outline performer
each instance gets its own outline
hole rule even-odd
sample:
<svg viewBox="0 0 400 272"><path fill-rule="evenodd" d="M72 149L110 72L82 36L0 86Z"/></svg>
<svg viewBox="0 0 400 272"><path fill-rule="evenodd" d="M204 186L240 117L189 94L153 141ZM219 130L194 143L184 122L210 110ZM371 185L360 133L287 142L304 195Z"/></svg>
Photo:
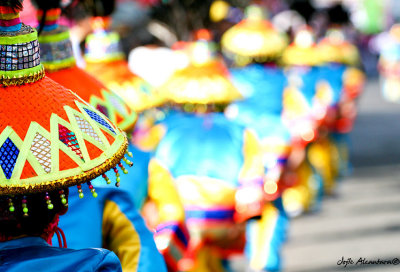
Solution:
<svg viewBox="0 0 400 272"><path fill-rule="evenodd" d="M119 46L119 37L117 33L109 31L110 18L105 16L111 13L113 9L105 9L100 12L101 8L111 4L109 1L103 1L97 0L92 9L94 14L93 23L94 32L87 37L87 50L85 56L87 63L86 69L112 90L121 96L125 102L137 112L141 113L146 110L159 105L163 102L163 98L157 94L157 91L141 78L131 72ZM169 186L168 182L158 183L152 183L151 179L147 180L149 154L131 145L130 150L136 158L141 167L136 169L129 178L134 179L139 179L140 189L137 189L135 185L126 183L122 185L125 191L129 192L133 199L138 198L137 202L140 206L147 198L158 204L155 212L160 215L158 225L153 227L157 247L163 255L169 270L175 270L177 261L182 258L183 254L187 247L188 235L184 219L183 206L179 199L175 187ZM159 230L168 230L169 234L167 239L165 235L159 238ZM132 195L137 192L141 195Z"/></svg>
<svg viewBox="0 0 400 272"><path fill-rule="evenodd" d="M190 233L189 247L185 259L180 262L178 269L186 271L226 271L227 263L223 260L233 253L243 251L245 230L243 222L261 214L264 202L263 194L263 169L257 136L249 130L228 120L222 113L227 104L241 97L239 93L229 80L227 68L211 53L209 43L205 40L187 44L192 55L190 65L183 69L177 71L161 89L163 94L170 99L171 111L162 123L165 127L165 135L160 142L150 163L149 181L162 183L167 180L178 189L179 195L185 209L186 220Z"/></svg>
<svg viewBox="0 0 400 272"><path fill-rule="evenodd" d="M76 249L88 247L104 247L115 252L121 261L123 271L166 271L164 262L157 250L151 233L145 226L143 220L137 210L133 201L125 191L106 188L101 188L100 198L86 198L80 202L80 194L72 194L69 201L83 204L74 206L70 210L70 216L62 222L61 226L70 238L69 247ZM120 128L129 133L134 127L137 117L136 113L117 95L109 90L105 86L90 75L76 66L72 52L68 28L58 25L58 19L61 12L59 0L51 3L47 1L36 0L38 7L38 17L40 34L39 39L42 58L42 62L46 70L47 75L59 83L73 90L82 98L89 102L106 116L118 124ZM125 181L134 183L133 188L140 187L137 181L126 178ZM83 208L91 212L91 216L81 216ZM83 231L88 230L87 226L92 226L86 235L81 235ZM92 181L95 186L102 181ZM116 178L119 186L120 176Z"/></svg>
<svg viewBox="0 0 400 272"><path fill-rule="evenodd" d="M261 219L250 220L247 225L247 244L246 253L250 261L250 267L254 270L281 271L281 263L280 256L281 248L285 240L288 226L288 218L282 204L281 195L288 185L284 181L284 172L289 172L287 165L287 160L291 151L291 136L289 130L283 122L281 115L283 94L287 81L282 69L276 63L287 44L286 37L275 29L266 19L261 8L256 6L251 6L246 9L246 18L225 32L222 37L222 48L225 55L236 67L231 69L234 83L246 99L230 104L225 112L227 117L247 127L254 129L261 141L261 148L263 155L263 162L265 170L265 179L264 190L267 199L273 202L265 207Z"/></svg>
<svg viewBox="0 0 400 272"><path fill-rule="evenodd" d="M5 271L19 271L24 270L47 271L83 270L98 271L121 271L120 264L113 253L102 249L86 249L78 250L51 247L46 243L51 243L52 236L57 233L62 248L67 246L61 230L57 227L60 216L68 210L68 187L76 185L80 193L85 182L95 198L97 193L89 181L116 166L124 156L127 146L127 140L119 129L99 112L70 91L45 76L43 67L40 62L39 47L36 30L19 22L19 13L23 7L21 1L1 1L0 12L0 51L5 60L0 65L0 83L2 89L0 103L1 112L0 127L0 225L1 269Z"/></svg>
<svg viewBox="0 0 400 272"><path fill-rule="evenodd" d="M321 78L331 86L333 95L327 112L320 128L320 133L324 138L320 137L319 143L331 149L331 173L324 173L325 180L330 182L325 182L325 192L330 195L334 191L336 178L347 174L349 167L348 143L349 141L348 134L352 129L356 115L356 105L355 100L361 92L363 87L364 76L361 70L357 68L359 61L359 56L357 48L348 41L346 39L344 31L338 27L331 27L328 31L325 38L319 42L318 47L325 63L320 69ZM329 174L333 179L328 178Z"/></svg>
<svg viewBox="0 0 400 272"><path fill-rule="evenodd" d="M287 67L286 72L288 76L288 86L285 91L284 96L284 106L283 117L285 122L290 129L294 139L294 144L298 150L302 151L305 157L297 171L297 185L287 190L283 196L288 210L294 216L306 211L317 211L320 207L323 194L323 185L326 181L322 178L321 173L316 170L320 169L311 163L315 162L312 158L314 153L310 151L311 147L318 138L319 126L323 118L332 99L332 88L327 82L321 81L320 70L320 65L322 65L322 59L320 53L316 48L315 40L311 27L305 26L299 29L295 35L293 43L287 48L282 56L282 63ZM316 162L323 162L328 159L330 154L327 150L323 150L327 152L317 154L324 157ZM330 164L324 164L327 168Z"/></svg>

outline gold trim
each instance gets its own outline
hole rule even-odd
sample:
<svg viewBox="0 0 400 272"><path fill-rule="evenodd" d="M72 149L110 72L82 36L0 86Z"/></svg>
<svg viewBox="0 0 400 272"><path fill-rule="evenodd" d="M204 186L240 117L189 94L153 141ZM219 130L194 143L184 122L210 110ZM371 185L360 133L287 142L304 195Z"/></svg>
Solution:
<svg viewBox="0 0 400 272"><path fill-rule="evenodd" d="M61 179L54 181L49 184L42 185L38 184L27 187L26 185L18 186L0 186L0 195L16 195L37 193L56 190L63 188L81 184L89 181L105 173L119 163L124 156L126 150L128 146L128 141L126 136L122 145L116 153L111 158L107 160L102 164L90 170L78 175L71 177Z"/></svg>
<svg viewBox="0 0 400 272"><path fill-rule="evenodd" d="M9 77L3 76L5 77L0 77L0 85L1 85L5 87L16 85L21 85L31 83L33 83L40 80L45 77L45 72L44 68L39 71L33 74L27 75L28 76L14 77Z"/></svg>

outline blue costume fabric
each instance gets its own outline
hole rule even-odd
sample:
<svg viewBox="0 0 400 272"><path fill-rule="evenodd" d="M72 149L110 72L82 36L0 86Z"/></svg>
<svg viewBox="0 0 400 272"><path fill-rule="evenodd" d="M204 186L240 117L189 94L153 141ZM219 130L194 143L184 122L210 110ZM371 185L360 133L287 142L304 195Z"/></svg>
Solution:
<svg viewBox="0 0 400 272"><path fill-rule="evenodd" d="M249 241L246 245L245 252L250 260L250 265L253 267L261 268L266 271L281 271L282 267L282 262L280 253L282 245L286 242L289 224L289 218L285 211L282 202L282 198L274 200L270 208L270 210L266 209L264 216L269 218L264 222L263 218L249 220L246 227L246 240ZM263 242L267 239L268 243ZM260 240L262 241L260 245Z"/></svg>
<svg viewBox="0 0 400 272"><path fill-rule="evenodd" d="M243 249L244 239L236 239L232 241L223 237L227 228L236 227L235 210L236 201L235 196L236 189L245 185L249 178L253 181L262 182L263 169L260 156L258 161L259 171L254 171L256 176L246 176L247 167L256 166L246 163L254 151L244 151L247 144L254 144L253 139L246 136L250 132L241 125L230 121L221 113L212 113L201 115L175 112L167 117L165 121L168 130L156 149L154 160L167 169L173 178L185 210L186 221L191 235L196 238L192 248L196 248L197 243L206 243L201 247L202 255L208 243L212 244L222 238L226 243L233 243L229 248L233 251ZM224 248L219 250L218 258L220 258L219 271L223 265ZM195 263L207 263L198 257ZM206 264L202 269L210 269ZM196 252L193 256L198 256Z"/></svg>
<svg viewBox="0 0 400 272"><path fill-rule="evenodd" d="M328 64L321 67L320 70L321 79L327 81L331 87L333 91L333 100L331 104L332 106L336 106L339 102L341 97L343 94L343 79L345 71L348 67L342 64ZM350 139L348 133L344 133L332 131L329 136L331 141L332 140L339 149L339 176L345 176L348 172L351 167L348 158L344 158L348 148Z"/></svg>
<svg viewBox="0 0 400 272"><path fill-rule="evenodd" d="M292 67L286 72L288 77L294 76L300 79L298 88L301 92L311 108L313 101L314 96L315 98L317 84L320 79L321 75L320 67Z"/></svg>
<svg viewBox="0 0 400 272"><path fill-rule="evenodd" d="M115 252L121 260L124 271L166 271L164 260L158 251L155 245L152 233L148 230L141 216L135 207L129 194L117 188L95 188L98 194L97 198L92 197L90 190L84 186L82 187L85 197L79 200L77 189L74 187L70 187L69 206L68 216L61 216L59 226L63 230L66 236L68 248L79 249L93 247L97 248L106 247ZM109 216L110 211L117 213L113 218ZM131 260L126 260L129 268L125 268L125 256ZM56 237L53 237L53 245L57 245ZM115 222L104 222L105 218L111 218L107 221L113 220ZM106 209L107 205L112 208Z"/></svg>
<svg viewBox="0 0 400 272"><path fill-rule="evenodd" d="M0 243L0 271L14 272L29 271L57 272L74 271L91 271L114 272L122 271L120 262L114 253L104 249L84 249L78 250L53 247L49 246L46 241L39 237L27 237Z"/></svg>
<svg viewBox="0 0 400 272"><path fill-rule="evenodd" d="M266 67L258 64L254 64L243 68L237 68L231 69L232 80L235 86L243 96L245 100L233 103L245 111L248 106L257 105L257 110L262 112L249 111L248 114L266 113L267 112L273 114L280 114L282 111L282 98L285 87L287 83L286 77L282 69L274 67ZM238 117L250 121L254 120L254 115L246 118L245 112L242 117Z"/></svg>
<svg viewBox="0 0 400 272"><path fill-rule="evenodd" d="M267 138L279 138L278 144L290 145L291 137L289 130L283 123L281 118L283 94L287 81L282 69L273 67L263 67L262 65L255 64L242 68L231 69L232 78L235 85L244 96L244 100L232 104L228 107L228 111L234 111L234 116L230 116L233 120L247 127L254 129L264 146ZM264 269L268 271L279 271L281 267L280 252L286 236L289 221L279 198L272 203L277 214L275 217L268 213L264 214L270 219L265 218L262 220L271 222L265 223L260 223L260 220L250 220L247 224L247 235L246 254L250 261L251 268ZM271 154L264 154L264 164L266 173L277 164L285 164L286 158L281 157L282 154L274 154L272 159ZM261 238L264 245L260 247L259 242ZM264 225L263 230L260 230L260 225ZM263 252L264 255L260 257L259 252ZM271 164L271 159L275 160Z"/></svg>
<svg viewBox="0 0 400 272"><path fill-rule="evenodd" d="M168 131L159 145L155 154L156 158L165 165L174 177L178 177L182 175L189 175L204 176L224 180L231 186L237 187L239 185L238 180L238 176L243 162L239 156L231 157L227 156L242 150L244 128L240 126L234 125L227 120L222 114L210 114L205 116L187 115L180 115L176 114L167 120ZM224 169L231 169L227 173Z"/></svg>
<svg viewBox="0 0 400 272"><path fill-rule="evenodd" d="M333 106L338 104L339 102L342 94L343 88L343 76L347 68L348 67L342 64L338 64L330 63L332 64L327 64L319 68L320 79L325 81L328 82L333 91L333 97L331 105Z"/></svg>

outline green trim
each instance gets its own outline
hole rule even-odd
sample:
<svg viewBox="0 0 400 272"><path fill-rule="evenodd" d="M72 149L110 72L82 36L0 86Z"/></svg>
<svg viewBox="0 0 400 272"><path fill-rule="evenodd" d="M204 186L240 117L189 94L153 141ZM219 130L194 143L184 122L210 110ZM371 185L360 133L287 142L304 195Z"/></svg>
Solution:
<svg viewBox="0 0 400 272"><path fill-rule="evenodd" d="M42 64L38 64L40 65L30 68L21 70L13 71L0 71L0 78L20 78L33 75L43 71L44 68Z"/></svg>
<svg viewBox="0 0 400 272"><path fill-rule="evenodd" d="M12 45L20 43L25 43L33 41L37 39L37 34L36 29L35 31L34 28L32 33L15 36L1 36L0 39L0 44L3 45Z"/></svg>
<svg viewBox="0 0 400 272"><path fill-rule="evenodd" d="M38 41L43 44L46 43L53 43L62 41L70 38L70 34L68 30L60 33L49 35L42 35L38 37Z"/></svg>
<svg viewBox="0 0 400 272"><path fill-rule="evenodd" d="M98 36L100 35L92 34L88 35L88 36L86 39L86 43L89 43L93 41L100 40L106 40L111 42L116 43L120 41L120 37L118 33L114 32L108 32L110 33L106 33L106 35Z"/></svg>
<svg viewBox="0 0 400 272"><path fill-rule="evenodd" d="M73 56L71 57L63 60L47 62L42 62L43 65L46 71L50 71L49 72L63 69L72 67L73 66L76 64L75 58Z"/></svg>
<svg viewBox="0 0 400 272"><path fill-rule="evenodd" d="M125 57L124 53L116 53L112 54L108 54L105 56L98 58L100 57L91 57L89 54L85 55L85 60L88 62L95 63L108 62L120 60L124 59Z"/></svg>

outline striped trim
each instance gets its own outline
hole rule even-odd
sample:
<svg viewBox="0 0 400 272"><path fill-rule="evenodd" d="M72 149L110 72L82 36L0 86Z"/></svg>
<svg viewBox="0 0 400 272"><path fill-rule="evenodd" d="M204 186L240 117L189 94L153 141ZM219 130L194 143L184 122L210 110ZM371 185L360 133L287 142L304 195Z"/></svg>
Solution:
<svg viewBox="0 0 400 272"><path fill-rule="evenodd" d="M18 13L14 8L7 6L0 6L0 19L3 19L2 15L3 16L5 14Z"/></svg>
<svg viewBox="0 0 400 272"><path fill-rule="evenodd" d="M20 22L19 24L12 26L0 26L0 31L3 32L15 32L20 30L22 25Z"/></svg>
<svg viewBox="0 0 400 272"><path fill-rule="evenodd" d="M232 209L216 209L210 210L202 209L198 208L200 209L185 209L185 215L188 221L189 220L196 219L209 220L213 220L217 221L222 220L228 220L226 219L232 220L235 211L232 207Z"/></svg>
<svg viewBox="0 0 400 272"><path fill-rule="evenodd" d="M7 20L11 20L17 18L19 18L19 13L10 13L8 14L2 14L0 15L0 19Z"/></svg>
<svg viewBox="0 0 400 272"><path fill-rule="evenodd" d="M189 241L189 236L188 232L183 229L180 223L167 223L167 224L163 224L157 227L157 235L161 235L165 233L174 233L179 240L185 247L188 245Z"/></svg>
<svg viewBox="0 0 400 272"><path fill-rule="evenodd" d="M0 31L5 32L9 32L18 31L20 30L22 25L19 16L19 12L10 7L0 6Z"/></svg>
<svg viewBox="0 0 400 272"><path fill-rule="evenodd" d="M58 21L61 14L61 9L59 8L53 8L55 9L51 9L46 12L46 16L43 28L44 31L50 31L54 30L58 28ZM42 20L43 14L43 10L38 10L37 13L37 18L38 22L41 22Z"/></svg>

